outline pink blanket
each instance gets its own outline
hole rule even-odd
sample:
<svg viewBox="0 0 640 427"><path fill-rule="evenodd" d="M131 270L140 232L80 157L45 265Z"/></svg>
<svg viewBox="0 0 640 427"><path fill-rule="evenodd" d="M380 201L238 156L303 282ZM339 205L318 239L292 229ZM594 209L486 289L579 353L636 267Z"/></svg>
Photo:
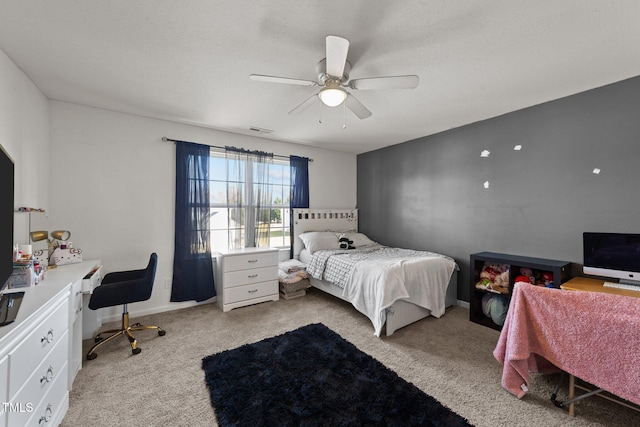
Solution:
<svg viewBox="0 0 640 427"><path fill-rule="evenodd" d="M551 373L563 370L589 383L606 390L626 400L640 404L640 298L592 292L562 290L539 287L521 282L515 284L509 310L496 348L493 353L496 359L503 364L502 387L519 398L525 395L529 382L529 372Z"/></svg>

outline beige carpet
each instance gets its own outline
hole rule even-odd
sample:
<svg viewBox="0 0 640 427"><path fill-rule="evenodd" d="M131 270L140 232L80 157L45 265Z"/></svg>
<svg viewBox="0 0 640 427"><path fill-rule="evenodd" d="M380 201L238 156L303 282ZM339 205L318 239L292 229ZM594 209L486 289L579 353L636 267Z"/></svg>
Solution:
<svg viewBox="0 0 640 427"><path fill-rule="evenodd" d="M153 330L137 334L142 353L132 356L126 338L107 344L93 361L84 361L70 396L70 407L62 426L211 426L216 424L201 366L201 359L208 355L279 334L310 323L320 322L324 324L477 426L623 426L640 425L640 414L597 397L589 398L576 403L577 417L570 417L565 409L556 408L549 400L558 376L534 375L530 393L519 401L500 387L501 366L491 355L500 333L468 321L469 310L460 307L450 308L441 319L428 318L397 331L392 337L374 338L371 322L348 304L315 289L302 298L265 303L222 313L216 304L209 304L131 320L162 326L168 334L161 338ZM566 399L566 385L559 394L559 399ZM93 342L84 341L85 352ZM115 326L109 323L104 329Z"/></svg>

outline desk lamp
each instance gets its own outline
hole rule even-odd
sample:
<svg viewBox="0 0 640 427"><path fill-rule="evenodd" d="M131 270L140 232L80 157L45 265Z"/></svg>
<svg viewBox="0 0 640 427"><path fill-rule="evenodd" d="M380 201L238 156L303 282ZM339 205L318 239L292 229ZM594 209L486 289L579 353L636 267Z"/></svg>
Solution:
<svg viewBox="0 0 640 427"><path fill-rule="evenodd" d="M57 230L51 232L51 237L57 240L61 241L65 241L69 240L70 236L70 231L64 230Z"/></svg>

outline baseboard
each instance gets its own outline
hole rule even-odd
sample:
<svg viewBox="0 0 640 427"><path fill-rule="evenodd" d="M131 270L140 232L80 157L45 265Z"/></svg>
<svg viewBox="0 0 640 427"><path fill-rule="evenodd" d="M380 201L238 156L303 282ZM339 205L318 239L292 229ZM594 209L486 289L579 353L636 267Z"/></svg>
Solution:
<svg viewBox="0 0 640 427"><path fill-rule="evenodd" d="M177 310L195 306L214 303L218 300L214 297L205 301L201 302L190 301L186 302L172 303L162 306L158 306L151 308L139 310L130 310L129 314L131 318ZM121 321L122 313L119 313L114 315L102 317L102 324L115 321Z"/></svg>
<svg viewBox="0 0 640 427"><path fill-rule="evenodd" d="M457 304L455 305L468 309L470 308L470 303L466 301L461 300L457 300Z"/></svg>

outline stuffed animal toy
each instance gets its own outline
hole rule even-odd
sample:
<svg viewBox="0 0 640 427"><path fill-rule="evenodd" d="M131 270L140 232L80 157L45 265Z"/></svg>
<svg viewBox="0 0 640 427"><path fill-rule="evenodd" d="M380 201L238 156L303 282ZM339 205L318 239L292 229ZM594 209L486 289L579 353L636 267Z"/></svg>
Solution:
<svg viewBox="0 0 640 427"><path fill-rule="evenodd" d="M497 291L503 294L509 294L509 271L504 271L496 276L493 284L492 289Z"/></svg>
<svg viewBox="0 0 640 427"><path fill-rule="evenodd" d="M476 283L475 287L482 290L491 289L492 282L488 279L484 278L482 278Z"/></svg>
<svg viewBox="0 0 640 427"><path fill-rule="evenodd" d="M497 267L497 264L485 264L484 268L483 269L480 274L480 278L483 279L488 279L489 281L494 282L496 277L496 276L500 274L500 272Z"/></svg>
<svg viewBox="0 0 640 427"><path fill-rule="evenodd" d="M521 282L532 283L530 277L524 275L520 275L515 278L515 282Z"/></svg>
<svg viewBox="0 0 640 427"><path fill-rule="evenodd" d="M526 281L532 284L534 284L536 283L534 274L533 273L532 269L523 267L523 268L520 269L520 273L522 276L526 276L528 279Z"/></svg>
<svg viewBox="0 0 640 427"><path fill-rule="evenodd" d="M542 275L543 285L548 288L553 288L555 287L553 283L553 274L549 272L543 272Z"/></svg>
<svg viewBox="0 0 640 427"><path fill-rule="evenodd" d="M508 309L509 304L507 298L501 295L496 295L486 294L482 300L482 309L485 316L490 318L495 324L499 326L503 326L505 321Z"/></svg>
<svg viewBox="0 0 640 427"><path fill-rule="evenodd" d="M356 249L353 245L353 240L348 239L345 234L341 234L339 240L339 247L342 249Z"/></svg>

